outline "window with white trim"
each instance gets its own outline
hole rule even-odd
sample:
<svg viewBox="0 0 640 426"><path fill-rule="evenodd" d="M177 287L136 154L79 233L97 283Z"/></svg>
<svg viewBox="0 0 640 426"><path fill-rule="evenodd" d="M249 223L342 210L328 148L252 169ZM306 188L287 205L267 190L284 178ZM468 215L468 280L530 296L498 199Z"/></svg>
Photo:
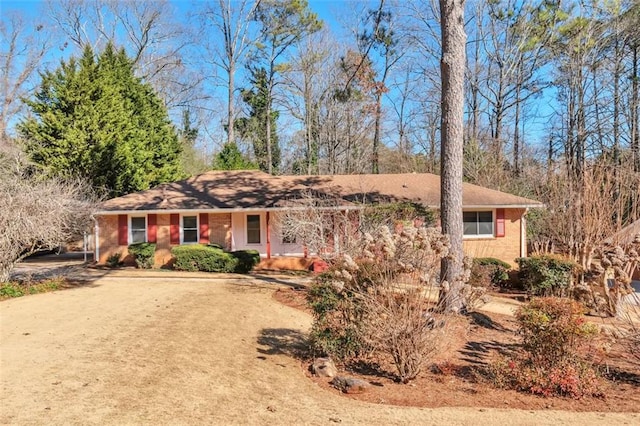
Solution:
<svg viewBox="0 0 640 426"><path fill-rule="evenodd" d="M493 211L464 211L463 214L464 230L463 235L469 237L493 237L494 233L494 228Z"/></svg>
<svg viewBox="0 0 640 426"><path fill-rule="evenodd" d="M129 244L143 243L147 241L147 235L146 216L130 216L129 231Z"/></svg>
<svg viewBox="0 0 640 426"><path fill-rule="evenodd" d="M185 215L186 216L182 216L182 243L198 243L199 239L198 232L198 215L189 216Z"/></svg>
<svg viewBox="0 0 640 426"><path fill-rule="evenodd" d="M261 244L261 221L260 215L247 215L246 220L247 244Z"/></svg>

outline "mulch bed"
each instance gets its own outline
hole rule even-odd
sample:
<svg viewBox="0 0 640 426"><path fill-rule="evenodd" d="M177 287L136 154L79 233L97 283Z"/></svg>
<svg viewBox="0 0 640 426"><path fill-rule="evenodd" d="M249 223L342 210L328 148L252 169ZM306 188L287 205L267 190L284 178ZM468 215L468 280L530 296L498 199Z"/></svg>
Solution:
<svg viewBox="0 0 640 426"><path fill-rule="evenodd" d="M514 319L509 316L490 313L474 313L466 317L459 317L454 324L454 331L445 348L419 376L408 384L397 383L393 377L394 368L389 362L381 365L360 364L340 373L368 381L372 385L366 393L345 395L346 397L374 403L434 408L459 406L464 407L508 408L532 410L549 409L571 411L640 412L640 362L632 357L622 346L602 335L591 354L600 364L605 375L603 388L605 396L601 398L592 397L579 399L556 397L542 397L512 390L496 389L481 373L493 360L517 348L519 342ZM274 293L274 298L281 303L312 314L306 304L306 289L280 289ZM307 369L311 360L303 360L303 366L309 379L331 392L340 392L329 385L329 379L312 376Z"/></svg>

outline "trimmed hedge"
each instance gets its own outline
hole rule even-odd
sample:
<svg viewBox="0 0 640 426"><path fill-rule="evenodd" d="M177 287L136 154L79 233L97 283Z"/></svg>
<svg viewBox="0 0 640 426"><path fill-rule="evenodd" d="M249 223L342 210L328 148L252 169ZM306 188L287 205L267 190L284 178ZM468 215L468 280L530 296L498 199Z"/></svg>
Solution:
<svg viewBox="0 0 640 426"><path fill-rule="evenodd" d="M175 258L174 269L186 271L224 272L234 272L238 262L236 258L220 249L204 245L196 244L192 245L184 245L175 247L171 250L172 254Z"/></svg>
<svg viewBox="0 0 640 426"><path fill-rule="evenodd" d="M471 270L471 274L469 282L472 286L485 287L504 287L508 284L509 276L508 271L512 268L509 264L501 260L494 258L486 257L484 258L474 258Z"/></svg>
<svg viewBox="0 0 640 426"><path fill-rule="evenodd" d="M247 273L259 262L260 256L258 252L254 250L248 250L232 252L226 252L220 248L210 245L205 245L197 244L195 245L185 245L174 247L171 251L175 259L173 267L178 270L189 271L217 272L230 273Z"/></svg>
<svg viewBox="0 0 640 426"><path fill-rule="evenodd" d="M571 260L551 255L544 255L516 259L520 268L519 277L525 288L530 294L538 296L566 296L570 290L576 274L580 272L580 266Z"/></svg>
<svg viewBox="0 0 640 426"><path fill-rule="evenodd" d="M143 243L138 243L129 245L128 248L129 253L133 255L135 261L138 268L147 269L151 269L154 264L154 256L156 248L156 243L151 243L145 242Z"/></svg>
<svg viewBox="0 0 640 426"><path fill-rule="evenodd" d="M260 253L256 250L240 250L238 251L234 251L229 253L233 256L238 260L238 264L235 272L240 273L246 273L252 270L260 261Z"/></svg>

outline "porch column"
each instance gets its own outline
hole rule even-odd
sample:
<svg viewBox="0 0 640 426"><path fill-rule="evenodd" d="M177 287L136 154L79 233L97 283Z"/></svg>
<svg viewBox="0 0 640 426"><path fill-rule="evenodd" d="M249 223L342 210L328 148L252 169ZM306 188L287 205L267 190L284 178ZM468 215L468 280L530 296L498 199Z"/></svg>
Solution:
<svg viewBox="0 0 640 426"><path fill-rule="evenodd" d="M271 259L271 234L270 217L270 213L268 210L266 213L266 251L267 259Z"/></svg>

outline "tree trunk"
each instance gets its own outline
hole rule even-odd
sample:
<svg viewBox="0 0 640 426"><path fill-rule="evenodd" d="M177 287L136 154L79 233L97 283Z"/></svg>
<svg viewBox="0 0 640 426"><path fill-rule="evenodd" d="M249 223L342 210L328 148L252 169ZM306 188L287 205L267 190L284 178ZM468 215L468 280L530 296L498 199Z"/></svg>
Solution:
<svg viewBox="0 0 640 426"><path fill-rule="evenodd" d="M271 140L271 119L270 121L271 111L270 98L268 98L266 108L266 140L267 162L267 168L268 174L272 175L273 169L272 153Z"/></svg>
<svg viewBox="0 0 640 426"><path fill-rule="evenodd" d="M229 69L228 82L228 107L227 130L227 143L235 142L235 133L234 129L235 111L234 97L235 85L235 66L231 65Z"/></svg>
<svg viewBox="0 0 640 426"><path fill-rule="evenodd" d="M520 101L521 89L521 82L520 77L522 74L522 66L523 62L522 61L519 63L520 73L518 76L518 82L516 88L515 114L514 121L514 136L513 157L513 161L514 173L516 177L520 177L520 128L519 130L520 122L521 100Z"/></svg>
<svg viewBox="0 0 640 426"><path fill-rule="evenodd" d="M5 265L3 264L1 265L0 266L0 283L5 283L9 281L11 273L12 270L15 265L13 264L9 265Z"/></svg>
<svg viewBox="0 0 640 426"><path fill-rule="evenodd" d="M466 35L464 28L464 0L440 0L441 30L442 36L441 79L442 87L441 104L441 214L442 232L450 238L451 254L442 261L441 279L443 283L439 297L441 307L447 312L462 312L466 308L463 293L463 229L462 206L463 156L463 123L465 54Z"/></svg>
<svg viewBox="0 0 640 426"><path fill-rule="evenodd" d="M373 137L372 155L372 174L379 174L379 155L380 133L381 109L381 100L382 94L377 92L376 97L375 116L374 139Z"/></svg>
<svg viewBox="0 0 640 426"><path fill-rule="evenodd" d="M636 172L640 172L640 132L639 89L639 81L640 77L638 73L638 45L633 46L632 70L632 74L631 78L632 82L631 103L630 107L632 116L631 121L631 146L634 171Z"/></svg>

